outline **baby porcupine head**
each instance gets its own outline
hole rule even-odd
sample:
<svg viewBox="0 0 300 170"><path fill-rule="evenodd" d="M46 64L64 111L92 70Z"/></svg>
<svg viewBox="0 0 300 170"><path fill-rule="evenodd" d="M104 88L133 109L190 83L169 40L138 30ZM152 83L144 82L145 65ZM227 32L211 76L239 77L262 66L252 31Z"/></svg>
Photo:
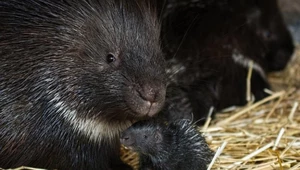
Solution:
<svg viewBox="0 0 300 170"><path fill-rule="evenodd" d="M177 120L168 124L161 123L155 120L148 120L140 121L135 123L121 134L120 140L123 145L128 148L143 154L149 156L154 159L158 162L163 162L169 159L180 160L183 162L189 162L189 160L184 158L179 158L184 152L186 157L190 158L192 161L199 162L198 164L204 166L210 162L213 156L213 151L211 151L206 142L204 136L203 138L201 134L194 126L190 120L182 119L181 120Z"/></svg>
<svg viewBox="0 0 300 170"><path fill-rule="evenodd" d="M161 148L160 149L163 138L162 133L163 127L164 129L166 125L153 120L145 120L134 123L131 127L121 133L121 137L120 138L121 142L124 146L137 152L142 153L146 155L153 154L157 154L160 152Z"/></svg>

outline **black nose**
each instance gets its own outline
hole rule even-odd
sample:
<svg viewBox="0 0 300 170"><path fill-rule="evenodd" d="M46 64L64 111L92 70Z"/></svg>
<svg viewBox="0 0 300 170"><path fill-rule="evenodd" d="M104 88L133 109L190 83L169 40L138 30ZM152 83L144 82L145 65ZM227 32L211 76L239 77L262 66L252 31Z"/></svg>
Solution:
<svg viewBox="0 0 300 170"><path fill-rule="evenodd" d="M132 146L135 142L134 137L133 139L129 133L122 133L120 137L120 140L121 144L125 145L126 146Z"/></svg>

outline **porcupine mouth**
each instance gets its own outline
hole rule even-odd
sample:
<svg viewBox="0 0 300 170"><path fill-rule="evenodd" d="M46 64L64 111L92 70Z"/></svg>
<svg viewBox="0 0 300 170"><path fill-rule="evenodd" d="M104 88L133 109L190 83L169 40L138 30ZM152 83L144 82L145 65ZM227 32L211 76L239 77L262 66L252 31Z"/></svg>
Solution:
<svg viewBox="0 0 300 170"><path fill-rule="evenodd" d="M123 145L125 149L130 150L134 152L141 152L144 154L147 154L143 152L142 152L142 148L141 147L133 146L127 146Z"/></svg>
<svg viewBox="0 0 300 170"><path fill-rule="evenodd" d="M140 104L136 107L138 108L132 108L132 106L129 106L130 111L129 114L135 118L140 119L152 117L158 112L158 109L157 108L153 108L152 104L150 102L146 104Z"/></svg>
<svg viewBox="0 0 300 170"><path fill-rule="evenodd" d="M143 118L152 117L156 115L162 108L164 106L165 96L165 89L161 89L158 93L154 94L156 95L153 100L149 100L140 95L135 89L130 89L129 87L129 90L126 95L125 98L126 104L129 109L130 109L132 116L139 118Z"/></svg>
<svg viewBox="0 0 300 170"><path fill-rule="evenodd" d="M137 117L138 118L143 118L152 117L156 115L162 108L163 106L164 100L161 102L153 102L142 100L140 101L134 105L129 104L129 107L132 112L133 116Z"/></svg>

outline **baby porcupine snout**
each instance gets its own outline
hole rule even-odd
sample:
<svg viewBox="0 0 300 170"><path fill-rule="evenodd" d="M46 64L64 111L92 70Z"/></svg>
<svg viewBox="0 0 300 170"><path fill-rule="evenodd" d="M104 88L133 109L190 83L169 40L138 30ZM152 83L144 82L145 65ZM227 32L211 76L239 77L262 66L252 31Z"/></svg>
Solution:
<svg viewBox="0 0 300 170"><path fill-rule="evenodd" d="M122 144L126 147L128 147L132 146L135 142L135 138L131 136L134 134L129 133L131 132L125 131L123 132L122 132L120 136L120 140L121 144Z"/></svg>

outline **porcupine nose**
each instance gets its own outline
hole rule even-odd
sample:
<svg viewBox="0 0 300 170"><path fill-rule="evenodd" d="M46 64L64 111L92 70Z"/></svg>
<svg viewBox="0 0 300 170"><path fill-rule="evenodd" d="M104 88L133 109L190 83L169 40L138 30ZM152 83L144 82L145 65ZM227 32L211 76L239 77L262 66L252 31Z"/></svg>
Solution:
<svg viewBox="0 0 300 170"><path fill-rule="evenodd" d="M125 132L123 132L122 134L121 132L120 140L121 144L122 144L127 147L129 147L135 143L134 139L131 137L131 135Z"/></svg>
<svg viewBox="0 0 300 170"><path fill-rule="evenodd" d="M153 87L152 85L152 87L149 85L144 85L144 86L138 89L137 91L142 99L151 103L155 102L156 100L157 95L158 97L159 89L157 87Z"/></svg>
<svg viewBox="0 0 300 170"><path fill-rule="evenodd" d="M148 83L141 83L135 86L128 87L129 91L125 97L126 97L127 103L130 108L137 117L152 117L158 113L160 111L164 104L166 92L166 88L164 84L160 82L152 82Z"/></svg>
<svg viewBox="0 0 300 170"><path fill-rule="evenodd" d="M137 89L137 91L141 99L144 100L144 104L145 108L147 108L148 111L144 113L151 117L155 115L162 107L164 103L165 97L165 87L164 87L160 85L155 85L154 83L150 85L147 84Z"/></svg>

